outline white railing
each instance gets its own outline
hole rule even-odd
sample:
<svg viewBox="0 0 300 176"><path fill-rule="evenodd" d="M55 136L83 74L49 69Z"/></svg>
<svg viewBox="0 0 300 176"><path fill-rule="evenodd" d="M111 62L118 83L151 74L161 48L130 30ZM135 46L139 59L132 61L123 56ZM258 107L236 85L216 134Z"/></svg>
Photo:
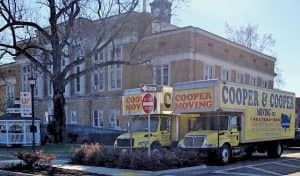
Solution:
<svg viewBox="0 0 300 176"><path fill-rule="evenodd" d="M24 144L24 134L22 133L8 133L8 140L9 144Z"/></svg>
<svg viewBox="0 0 300 176"><path fill-rule="evenodd" d="M0 121L0 124L5 125L6 132L5 130L4 134L1 130L0 135L0 144L3 145L10 146L16 144L17 144L25 146L31 146L32 144L32 134L29 129L30 129L31 123L30 121L25 121L19 120L13 121L15 120L3 120L5 121ZM35 134L35 143L36 145L40 145L40 129L38 128ZM10 131L6 129L11 129L12 126L14 130L15 129L14 125L19 125L21 128L21 130L17 132L15 131ZM39 127L39 122L34 123L37 127Z"/></svg>

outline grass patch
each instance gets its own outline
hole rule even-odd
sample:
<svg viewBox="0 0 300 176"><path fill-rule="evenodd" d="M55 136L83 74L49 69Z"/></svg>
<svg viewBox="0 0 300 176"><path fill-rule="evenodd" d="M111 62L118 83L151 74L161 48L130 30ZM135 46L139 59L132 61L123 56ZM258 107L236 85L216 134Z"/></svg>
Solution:
<svg viewBox="0 0 300 176"><path fill-rule="evenodd" d="M49 153L57 155L69 155L77 148L81 146L78 144L46 144L48 145L40 146L35 147L36 151L42 151L45 153ZM2 147L4 148L0 148L0 154L13 154L22 151L32 151L32 147L16 147L18 148Z"/></svg>

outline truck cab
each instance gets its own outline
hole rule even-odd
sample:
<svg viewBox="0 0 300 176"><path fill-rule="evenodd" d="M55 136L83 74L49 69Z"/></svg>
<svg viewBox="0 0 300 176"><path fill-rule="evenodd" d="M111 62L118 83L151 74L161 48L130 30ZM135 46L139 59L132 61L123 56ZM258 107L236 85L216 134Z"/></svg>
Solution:
<svg viewBox="0 0 300 176"><path fill-rule="evenodd" d="M131 119L131 123L127 133L121 135L116 139L114 147L117 148L129 148L131 147L136 149L139 148L147 148L148 146L148 117L144 115L140 115L142 116L136 116ZM171 141L171 127L170 129L171 121L171 116L165 115L154 115L156 114L150 116L150 144L153 149L165 146L170 146L172 142Z"/></svg>
<svg viewBox="0 0 300 176"><path fill-rule="evenodd" d="M187 121L187 116L182 115L180 116L173 114L172 103L173 87L164 86L160 87L157 87L157 91L153 92L152 95L154 98L154 109L150 116L150 143L148 141L148 115L143 112L142 105L142 99L144 92L140 89L129 89L125 90L122 98L123 116L127 116L129 119L128 132L121 135L116 138L114 145L115 148L134 148L132 149L146 148L150 145L152 149L153 148L166 147L170 147L174 143L178 143L179 139L185 135L187 131L186 127Z"/></svg>
<svg viewBox="0 0 300 176"><path fill-rule="evenodd" d="M226 113L222 114L216 113L202 113L195 117L190 119L190 132L185 135L183 139L179 143L179 147L183 149L196 149L201 152L207 157L212 154L216 154L219 148L226 145L231 148L239 146L240 140L240 114L234 114ZM232 151L226 151L230 153L224 153L224 155L230 156Z"/></svg>

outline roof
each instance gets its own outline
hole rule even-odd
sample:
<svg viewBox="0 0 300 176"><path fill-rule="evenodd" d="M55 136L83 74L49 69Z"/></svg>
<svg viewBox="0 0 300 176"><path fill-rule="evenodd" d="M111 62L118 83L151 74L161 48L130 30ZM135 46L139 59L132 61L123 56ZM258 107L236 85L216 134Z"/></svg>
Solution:
<svg viewBox="0 0 300 176"><path fill-rule="evenodd" d="M186 31L197 32L203 35L212 39L214 39L232 46L235 47L239 48L245 51L253 54L258 55L264 58L275 62L276 60L276 58L263 53L253 49L232 41L216 34L209 32L198 27L191 26L187 26L185 27L177 28L169 30L158 32L159 33L154 33L148 37L159 37L162 35L166 35L178 32L182 32Z"/></svg>
<svg viewBox="0 0 300 176"><path fill-rule="evenodd" d="M21 117L21 114L19 113L9 113L5 114L1 116L0 117L0 121L3 120L32 120L32 118L30 117ZM35 118L35 120L41 120L36 118Z"/></svg>

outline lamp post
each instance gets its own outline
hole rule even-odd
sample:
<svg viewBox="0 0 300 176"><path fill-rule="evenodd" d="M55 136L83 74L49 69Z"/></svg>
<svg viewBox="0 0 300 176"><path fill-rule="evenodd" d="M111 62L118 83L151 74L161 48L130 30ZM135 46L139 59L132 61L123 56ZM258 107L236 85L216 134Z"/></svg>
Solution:
<svg viewBox="0 0 300 176"><path fill-rule="evenodd" d="M31 100L32 116L32 124L30 130L32 133L32 150L35 151L35 130L36 132L35 124L34 109L34 88L36 81L36 80L33 76L28 79L29 81L29 82L31 89Z"/></svg>

